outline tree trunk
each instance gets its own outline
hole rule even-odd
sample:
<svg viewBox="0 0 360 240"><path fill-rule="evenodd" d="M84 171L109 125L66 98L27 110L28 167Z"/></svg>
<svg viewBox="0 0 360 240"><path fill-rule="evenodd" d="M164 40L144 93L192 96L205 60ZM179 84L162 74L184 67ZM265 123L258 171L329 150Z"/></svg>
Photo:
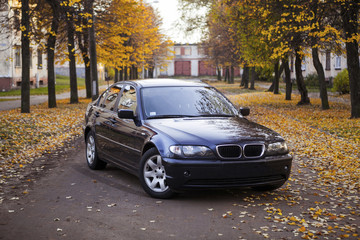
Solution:
<svg viewBox="0 0 360 240"><path fill-rule="evenodd" d="M138 79L138 69L135 65L133 66L134 78L132 79Z"/></svg>
<svg viewBox="0 0 360 240"><path fill-rule="evenodd" d="M274 67L275 78L274 79L274 86L273 93L275 94L279 94L279 89L280 73L281 75L279 67L279 61L276 61Z"/></svg>
<svg viewBox="0 0 360 240"><path fill-rule="evenodd" d="M250 83L250 90L255 90L255 84L256 74L255 67L253 67L251 68Z"/></svg>
<svg viewBox="0 0 360 240"><path fill-rule="evenodd" d="M88 47L89 49L88 36L89 38L87 31L82 32L83 36L83 42L84 40L83 44L82 41L81 33L78 34L79 45L80 51L81 49L82 57L84 62L85 68L85 78L86 94L86 98L90 98L92 97L91 92L91 76L90 59L88 55Z"/></svg>
<svg viewBox="0 0 360 240"><path fill-rule="evenodd" d="M128 80L128 67L125 67L124 70L124 79L125 81Z"/></svg>
<svg viewBox="0 0 360 240"><path fill-rule="evenodd" d="M286 90L286 95L285 100L291 100L292 89L291 74L289 66L289 62L288 57L287 55L286 57L282 59L282 63L284 67L285 76Z"/></svg>
<svg viewBox="0 0 360 240"><path fill-rule="evenodd" d="M225 82L228 82L228 84L230 80L229 79L229 67L227 66L225 70Z"/></svg>
<svg viewBox="0 0 360 240"><path fill-rule="evenodd" d="M56 94L55 81L56 83L55 74L55 65L54 67L55 59L55 49L59 23L59 16L58 14L59 10L55 2L49 1L47 2L52 6L53 16L51 28L51 32L49 34L47 45L47 63L48 67L47 71L48 79L48 107L51 108L55 108L57 107L56 100Z"/></svg>
<svg viewBox="0 0 360 240"><path fill-rule="evenodd" d="M73 18L70 13L68 17L67 18L67 26L68 44L69 60L70 60L69 64L69 68L70 72L69 71L70 77L70 104L77 103L78 103L78 95L77 82L76 69L75 48L74 35L74 31Z"/></svg>
<svg viewBox="0 0 360 240"><path fill-rule="evenodd" d="M94 0L88 0L89 6L89 11L92 16L92 23L90 28L89 29L89 43L90 63L91 72L92 90L92 99L95 100L98 98L99 94L98 78L97 65L96 45L95 32L95 20L93 6Z"/></svg>
<svg viewBox="0 0 360 240"><path fill-rule="evenodd" d="M120 79L118 80L123 81L124 79L124 70L122 69L119 71L120 75Z"/></svg>
<svg viewBox="0 0 360 240"><path fill-rule="evenodd" d="M219 66L217 66L217 80L220 81L222 80L221 75L221 71Z"/></svg>
<svg viewBox="0 0 360 240"><path fill-rule="evenodd" d="M243 71L242 79L243 83L243 87L246 89L248 89L249 85L249 70L250 70L248 66L246 65L245 64Z"/></svg>
<svg viewBox="0 0 360 240"><path fill-rule="evenodd" d="M267 91L268 92L273 92L274 91L275 81L275 77L272 82L272 83Z"/></svg>
<svg viewBox="0 0 360 240"><path fill-rule="evenodd" d="M115 83L119 81L118 74L118 70L115 66L115 72L114 81Z"/></svg>
<svg viewBox="0 0 360 240"><path fill-rule="evenodd" d="M87 57L84 59L85 69L85 78L86 94L86 98L92 98L91 87L91 74L90 59L91 58Z"/></svg>
<svg viewBox="0 0 360 240"><path fill-rule="evenodd" d="M324 71L323 66L320 61L317 48L312 48L312 53L313 63L318 75L319 80L320 96L323 110L326 110L330 108L329 105L327 91L326 83L325 79L325 75Z"/></svg>
<svg viewBox="0 0 360 240"><path fill-rule="evenodd" d="M351 110L351 118L360 118L360 73L358 49L359 48L357 40L353 39L352 41L346 41L346 45L347 61L349 77L350 88ZM354 36L358 33L358 17L359 7L358 3L348 1L341 5L341 13L343 22L343 26L346 38L349 39Z"/></svg>
<svg viewBox="0 0 360 240"><path fill-rule="evenodd" d="M21 14L22 12L21 24L25 29L21 34L21 53L22 67L21 90L21 113L30 113L30 41L29 36L30 28L29 5L29 0L21 0Z"/></svg>
<svg viewBox="0 0 360 240"><path fill-rule="evenodd" d="M235 76L234 71L234 66L231 66L230 68L231 72L230 77L230 83L233 84L234 82L234 74Z"/></svg>
<svg viewBox="0 0 360 240"><path fill-rule="evenodd" d="M308 92L303 78L301 66L302 62L302 58L300 54L298 54L299 49L294 50L296 51L295 67L296 77L297 86L301 96L301 100L298 103L298 105L301 105L310 104L310 100L308 96Z"/></svg>
<svg viewBox="0 0 360 240"><path fill-rule="evenodd" d="M87 28L84 28L81 32L77 32L77 36L78 40L79 48L81 52L85 67L85 78L86 94L86 98L90 98L92 97L91 92L91 71L90 67L89 48L89 32ZM78 17L79 21L84 25L82 26L87 26L89 21L88 22L88 18L83 16L82 14L78 14ZM86 13L90 13L90 9L89 4L88 2L85 2L85 11Z"/></svg>

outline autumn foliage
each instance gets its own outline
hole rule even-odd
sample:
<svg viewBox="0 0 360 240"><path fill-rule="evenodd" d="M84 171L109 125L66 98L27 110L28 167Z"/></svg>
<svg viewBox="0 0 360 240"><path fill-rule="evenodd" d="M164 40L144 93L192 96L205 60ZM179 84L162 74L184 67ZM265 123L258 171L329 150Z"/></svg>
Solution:
<svg viewBox="0 0 360 240"><path fill-rule="evenodd" d="M157 59L157 64L161 64L161 62L167 58L167 54L172 43L165 35L160 32L160 18L153 8L141 1L133 0L114 0L103 14L97 18L98 60L106 65L121 70L128 68L135 67L141 70L155 67L155 59Z"/></svg>
<svg viewBox="0 0 360 240"><path fill-rule="evenodd" d="M209 34L204 39L204 44L208 50L207 52L213 63L222 65L227 64L222 60L227 58L226 62L230 62L228 55L235 56L242 66L252 66L263 67L269 65L274 65L275 78L274 83L274 93L277 95L279 62L288 65L289 59L295 59L296 84L301 95L300 105L310 103L306 86L302 75L301 64L304 56L311 56L319 79L320 91L323 109L329 108L325 79L324 68L320 62L321 54L330 51L338 55L346 55L350 82L351 108L351 118L360 118L360 67L358 53L360 36L359 31L359 17L360 2L351 0L302 0L298 1L286 0L272 0L268 1L256 0L241 0L237 1L229 0L182 0L182 2L196 6L208 5L209 13L206 20ZM287 85L287 89L290 89L290 74L285 74ZM213 49L223 50L223 46L227 47L225 51L220 52Z"/></svg>

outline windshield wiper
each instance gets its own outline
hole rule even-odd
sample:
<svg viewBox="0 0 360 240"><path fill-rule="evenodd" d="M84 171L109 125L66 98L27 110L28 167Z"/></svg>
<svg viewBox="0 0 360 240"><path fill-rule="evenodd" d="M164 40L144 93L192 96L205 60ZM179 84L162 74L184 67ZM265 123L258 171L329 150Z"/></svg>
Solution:
<svg viewBox="0 0 360 240"><path fill-rule="evenodd" d="M153 115L155 116L150 116L146 118L149 119L154 119L169 118L177 118L192 117L197 117L193 115Z"/></svg>

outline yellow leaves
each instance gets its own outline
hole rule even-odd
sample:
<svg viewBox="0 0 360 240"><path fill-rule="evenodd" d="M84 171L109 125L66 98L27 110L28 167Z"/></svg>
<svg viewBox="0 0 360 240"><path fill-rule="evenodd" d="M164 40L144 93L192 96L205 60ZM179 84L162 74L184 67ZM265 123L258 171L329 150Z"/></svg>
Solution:
<svg viewBox="0 0 360 240"><path fill-rule="evenodd" d="M264 10L262 14L262 17L265 18L271 14L271 12L267 10Z"/></svg>
<svg viewBox="0 0 360 240"><path fill-rule="evenodd" d="M81 104L73 105L69 105L67 100L57 101L58 108L54 109L48 109L46 104L38 105L32 107L32 113L28 114L21 114L19 109L7 111L1 111L0 132L0 177L6 180L14 170L20 168L24 168L38 157L46 152L54 150L62 144L74 137L82 134L82 130L80 126L83 122L84 110L90 100L80 99Z"/></svg>
<svg viewBox="0 0 360 240"><path fill-rule="evenodd" d="M108 14L104 14L103 21L100 21L98 25L99 41L98 50L99 60L109 66L118 66L122 67L129 66L136 64L144 67L147 61L152 61L154 54L167 49L168 44L167 43L164 36L159 31L157 15L153 12L151 8L142 2L140 2L133 0L114 0L108 10Z"/></svg>
<svg viewBox="0 0 360 240"><path fill-rule="evenodd" d="M305 233L306 229L303 225L302 227L298 229L298 231L303 233L304 231Z"/></svg>

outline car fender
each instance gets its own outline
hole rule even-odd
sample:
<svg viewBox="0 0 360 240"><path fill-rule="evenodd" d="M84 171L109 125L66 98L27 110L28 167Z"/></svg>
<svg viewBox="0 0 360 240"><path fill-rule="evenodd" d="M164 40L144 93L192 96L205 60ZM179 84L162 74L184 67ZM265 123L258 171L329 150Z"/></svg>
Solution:
<svg viewBox="0 0 360 240"><path fill-rule="evenodd" d="M157 134L153 136L149 138L146 144L144 144L143 153L144 154L147 150L153 146L157 148L158 151L162 157L169 157L170 153L168 146L175 144L173 140L163 135L164 136L160 136Z"/></svg>

